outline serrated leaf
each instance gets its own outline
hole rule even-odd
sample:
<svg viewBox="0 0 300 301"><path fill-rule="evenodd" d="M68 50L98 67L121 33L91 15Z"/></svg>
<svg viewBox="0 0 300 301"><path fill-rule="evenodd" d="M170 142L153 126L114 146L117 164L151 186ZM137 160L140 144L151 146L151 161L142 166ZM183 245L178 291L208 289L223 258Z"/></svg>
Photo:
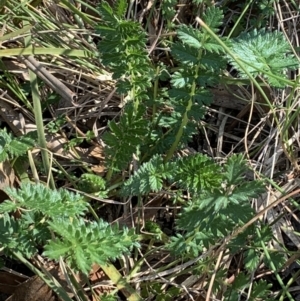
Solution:
<svg viewBox="0 0 300 301"><path fill-rule="evenodd" d="M276 300L271 297L271 293L270 289L272 286L272 284L271 283L267 283L267 281L261 279L256 282L254 282L253 288L251 294L251 300L260 300L258 299L269 301L274 300Z"/></svg>
<svg viewBox="0 0 300 301"><path fill-rule="evenodd" d="M228 204L228 197L224 195L219 195L219 196L215 198L214 203L215 203L214 208L215 212L221 211L219 210L225 208L226 208Z"/></svg>
<svg viewBox="0 0 300 301"><path fill-rule="evenodd" d="M286 77L284 72L288 69L295 69L299 67L299 63L296 58L289 54L291 51L290 46L282 33L277 31L269 32L263 29L259 31L255 30L250 32L241 34L238 38L231 41L231 49L240 60L244 62L244 66L247 70L250 73L255 77L260 74L269 80L270 84L280 88L284 87L284 83L271 75L284 78ZM240 72L241 77L245 77L247 76L243 70L239 66L235 60L228 56L230 63ZM267 71L270 74L266 74Z"/></svg>
<svg viewBox="0 0 300 301"><path fill-rule="evenodd" d="M4 162L8 157L8 153L3 149L0 148L0 162Z"/></svg>
<svg viewBox="0 0 300 301"><path fill-rule="evenodd" d="M18 208L16 204L14 202L7 200L3 202L0 205L0 213L4 213L6 212L8 213L14 211Z"/></svg>
<svg viewBox="0 0 300 301"><path fill-rule="evenodd" d="M127 9L127 1L123 0L117 0L115 3L114 7L114 11L116 15L120 18L124 17Z"/></svg>
<svg viewBox="0 0 300 301"><path fill-rule="evenodd" d="M19 223L9 216L8 213L3 213L5 214L0 214L0 235L1 247L4 248L14 244L15 237L14 239L14 233L18 233L19 229Z"/></svg>
<svg viewBox="0 0 300 301"><path fill-rule="evenodd" d="M3 148L12 141L12 135L8 133L7 132L6 128L0 131L0 146Z"/></svg>
<svg viewBox="0 0 300 301"><path fill-rule="evenodd" d="M10 143L9 147L9 151L13 157L16 157L24 155L33 145L32 144L28 144L27 141L23 140L23 141L14 140Z"/></svg>
<svg viewBox="0 0 300 301"><path fill-rule="evenodd" d="M181 25L177 31L178 38L185 44L189 45L187 46L193 47L199 50L202 46L201 40L203 40L203 34L197 29L195 29L189 26L183 25Z"/></svg>
<svg viewBox="0 0 300 301"><path fill-rule="evenodd" d="M110 166L116 170L120 170L126 166L132 159L133 154L135 153L137 149L143 142L147 136L149 129L148 124L148 120L142 117L145 111L143 106L140 106L136 115L134 113L133 104L131 103L126 106L123 114L120 119L119 124L112 122L110 127L111 131L105 134L103 138L107 146L105 150L107 157L107 162Z"/></svg>
<svg viewBox="0 0 300 301"><path fill-rule="evenodd" d="M198 50L187 45L186 45L179 43L174 43L171 48L171 52L174 57L183 64L197 64L199 60L198 57Z"/></svg>
<svg viewBox="0 0 300 301"><path fill-rule="evenodd" d="M238 273L233 284L233 288L236 290L241 290L241 291L248 287L250 283L250 279L249 275L244 274L246 273L240 272L242 273Z"/></svg>
<svg viewBox="0 0 300 301"><path fill-rule="evenodd" d="M111 121L110 121L108 125L110 129L117 138L122 139L124 133L116 123L117 122Z"/></svg>
<svg viewBox="0 0 300 301"><path fill-rule="evenodd" d="M244 254L244 261L245 267L248 271L253 272L258 266L260 259L259 253L254 249L248 249Z"/></svg>
<svg viewBox="0 0 300 301"><path fill-rule="evenodd" d="M51 244L45 246L45 250L43 253L43 255L57 260L62 256L63 256L68 252L71 250L71 246L65 246L65 244L59 241L55 242L56 241L52 242L51 243Z"/></svg>
<svg viewBox="0 0 300 301"><path fill-rule="evenodd" d="M201 154L191 156L185 157L174 162L176 167L176 174L173 176L175 181L177 181L180 186L192 192L199 192L202 190L206 190L221 184L221 179L219 175L215 175L220 171L220 167L211 159L206 156Z"/></svg>
<svg viewBox="0 0 300 301"><path fill-rule="evenodd" d="M150 175L149 180L149 182L151 190L156 192L162 189L162 179L161 179L158 177L154 175Z"/></svg>
<svg viewBox="0 0 300 301"><path fill-rule="evenodd" d="M52 190L41 184L22 183L19 189L11 188L9 187L5 188L5 191L15 203L15 205L21 208L33 210L41 212L46 216L50 216L56 218L64 216L72 217L84 214L87 210L87 204L83 196L68 191L63 189L56 190Z"/></svg>
<svg viewBox="0 0 300 301"><path fill-rule="evenodd" d="M5 141L4 137L0 137L0 151L3 150L6 144L6 139Z"/></svg>
<svg viewBox="0 0 300 301"><path fill-rule="evenodd" d="M213 98L211 92L207 90L202 88L195 90L195 94L193 96L195 102L197 103L201 106L205 105L208 106L212 103Z"/></svg>
<svg viewBox="0 0 300 301"><path fill-rule="evenodd" d="M118 35L116 29L109 26L103 25L97 25L96 30L97 34L99 34L104 38L106 38L103 41L102 40L98 46L98 47L100 51L102 50L103 52L114 51L114 55L116 55L117 50L118 52L119 43L116 41L112 41L110 44L106 39L114 40L113 39ZM105 63L108 64L109 64L109 62ZM113 47L116 46L118 47Z"/></svg>
<svg viewBox="0 0 300 301"><path fill-rule="evenodd" d="M202 57L200 61L201 66L207 70L211 71L212 72L220 72L220 70L222 70L226 68L226 61L221 55L217 56L213 53L206 52ZM215 50L215 47L214 48Z"/></svg>
<svg viewBox="0 0 300 301"><path fill-rule="evenodd" d="M188 89L179 89L173 88L168 91L170 97L175 99L177 101L185 101L190 99L191 97Z"/></svg>
<svg viewBox="0 0 300 301"><path fill-rule="evenodd" d="M246 168L245 162L242 155L240 154L238 155L234 155L229 158L225 167L226 171L225 175L228 181L229 185L240 184L242 180L243 182L245 172L247 171L247 166Z"/></svg>
<svg viewBox="0 0 300 301"><path fill-rule="evenodd" d="M100 220L97 222L85 222L82 218L78 219L72 219L74 220L66 219L54 220L53 222L49 222L50 229L55 233L57 237L55 241L50 241L45 247L45 253L49 258L56 259L56 256L62 256L71 266L73 268L86 274L88 273L93 263L104 264L111 259L113 260L117 258L134 246L140 246L136 242L136 237L132 231L129 231L125 228L121 230L116 226L112 227L106 222Z"/></svg>
<svg viewBox="0 0 300 301"><path fill-rule="evenodd" d="M253 210L248 202L235 203L231 202L226 208L222 208L221 210L221 214L228 217L235 225L242 225L244 224L252 218L254 213Z"/></svg>
<svg viewBox="0 0 300 301"><path fill-rule="evenodd" d="M105 1L101 1L101 2L98 8L99 11L101 16L105 22L109 24L113 24L117 21L115 17L113 8Z"/></svg>
<svg viewBox="0 0 300 301"><path fill-rule="evenodd" d="M217 73L208 71L204 73L200 73L196 80L198 85L202 87L213 86L217 84L218 84L219 79L218 78L216 75L216 74Z"/></svg>
<svg viewBox="0 0 300 301"><path fill-rule="evenodd" d="M170 165L164 165L162 156L155 156L148 162L144 163L134 175L130 179L126 181L122 189L121 193L126 196L133 195L137 195L146 194L152 191L159 191L162 187L163 178L164 180L169 174L167 170L171 171L173 167Z"/></svg>
<svg viewBox="0 0 300 301"><path fill-rule="evenodd" d="M232 194L228 195L228 199L233 203L239 204L242 201L248 201L250 197L251 198L255 198L259 194L264 192L264 188L262 184L262 182L257 181L256 183L250 182L244 182L240 185L234 188L232 192Z"/></svg>
<svg viewBox="0 0 300 301"><path fill-rule="evenodd" d="M171 79L171 84L176 88L181 88L191 86L191 84L195 81L195 77L190 73L183 74L182 71L176 71L178 72L174 72Z"/></svg>
<svg viewBox="0 0 300 301"><path fill-rule="evenodd" d="M11 134L7 133L7 129L1 130L0 131L0 163L8 158L11 158L21 156L27 152L28 150L34 146L34 140L28 136L23 136L14 138Z"/></svg>
<svg viewBox="0 0 300 301"><path fill-rule="evenodd" d="M226 53L225 52L223 46L214 41L209 40L205 42L203 46L206 51L207 49L207 51L215 56L215 54L219 54L219 58L222 59L221 53L222 54Z"/></svg>
<svg viewBox="0 0 300 301"><path fill-rule="evenodd" d="M286 262L286 258L285 257L281 252L275 251L270 251L269 254L270 259L271 260L267 259L265 255L263 259L263 260L265 264L268 268L274 272L274 265L277 272L278 271L279 271ZM272 266L270 263L270 261L274 264Z"/></svg>
<svg viewBox="0 0 300 301"><path fill-rule="evenodd" d="M208 7L205 12L203 17L204 21L208 27L215 32L217 32L219 27L223 24L224 17L223 13L221 9L214 6L210 6L212 7Z"/></svg>

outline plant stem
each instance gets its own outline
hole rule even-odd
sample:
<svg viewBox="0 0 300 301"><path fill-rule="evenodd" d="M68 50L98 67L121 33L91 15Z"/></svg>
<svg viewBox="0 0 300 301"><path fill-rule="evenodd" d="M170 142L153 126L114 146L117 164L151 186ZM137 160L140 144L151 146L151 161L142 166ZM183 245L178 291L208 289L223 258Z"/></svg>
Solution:
<svg viewBox="0 0 300 301"><path fill-rule="evenodd" d="M181 124L175 138L175 140L172 145L170 149L168 151L165 158L164 159L164 163L168 162L171 159L177 148L181 138L183 134L184 129L186 126L188 122L188 113L190 110L192 106L193 102L192 103L192 98L190 98L184 114L182 120Z"/></svg>
<svg viewBox="0 0 300 301"><path fill-rule="evenodd" d="M138 294L126 281L115 267L111 264L104 264L106 265L101 265L101 267L105 273L113 282L124 294L129 301L142 301L142 299Z"/></svg>
<svg viewBox="0 0 300 301"><path fill-rule="evenodd" d="M172 157L176 150L179 144L185 128L189 120L188 115L188 114L191 109L193 104L193 100L196 90L196 80L194 80L192 84L190 95L190 97L188 101L184 115L183 115L181 124L177 133L174 141L171 147L168 151L165 158L164 159L164 163L168 162ZM198 63L195 67L195 79L197 78L199 73L200 67L200 60L202 56L203 52L203 49L199 49L198 55L197 60L198 58ZM206 39L206 35L203 36L202 43L204 44Z"/></svg>
<svg viewBox="0 0 300 301"><path fill-rule="evenodd" d="M49 154L48 155L47 144L45 134L42 114L41 101L39 95L38 87L37 78L36 74L30 70L29 71L30 81L32 94L34 114L37 129L38 139L38 143L41 148L42 159L44 168L46 173L49 178L49 183L51 188L55 190L55 184L51 170ZM31 42L31 37L29 36L25 38L25 46L29 46Z"/></svg>
<svg viewBox="0 0 300 301"><path fill-rule="evenodd" d="M282 280L282 279L278 273L276 268L265 245L264 241L261 239L261 245L263 249L265 255L271 268L273 271L278 282L282 288L283 290L283 295L281 295L280 301L282 301L285 294L288 298L290 301L293 301L294 300L287 288L284 284ZM257 227L256 230L256 232L258 237L261 238L261 235L260 231Z"/></svg>
<svg viewBox="0 0 300 301"><path fill-rule="evenodd" d="M234 59L239 66L247 75L251 81L258 90L263 98L272 110L274 112L272 105L269 100L258 81L254 78L244 65L245 64L252 65L246 62L246 60L242 60L237 57L231 50L214 32L198 17L196 17L196 21L207 31L209 35L217 41L223 48L226 53ZM278 76L271 74L268 72L263 72L266 74L274 78L279 79L283 82L288 83L286 84L291 84L291 81L283 79ZM274 119L277 125L279 125L279 122L277 117L275 113L273 113Z"/></svg>
<svg viewBox="0 0 300 301"><path fill-rule="evenodd" d="M25 258L23 256L20 252L16 251L12 251L13 256L15 257L26 266L43 280L62 300L67 301L72 301L72 300L64 289L56 279L56 278L52 276L52 279L47 278L40 270L35 267Z"/></svg>
<svg viewBox="0 0 300 301"><path fill-rule="evenodd" d="M73 12L75 16L77 15L85 22L94 28L98 24L92 20L85 14L83 13L79 10L68 0L60 0L60 2L64 4L67 7Z"/></svg>

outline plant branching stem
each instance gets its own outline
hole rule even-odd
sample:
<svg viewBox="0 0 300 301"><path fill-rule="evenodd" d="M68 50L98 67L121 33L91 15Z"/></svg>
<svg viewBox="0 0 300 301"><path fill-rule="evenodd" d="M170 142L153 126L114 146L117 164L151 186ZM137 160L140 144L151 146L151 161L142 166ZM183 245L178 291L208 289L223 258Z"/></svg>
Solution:
<svg viewBox="0 0 300 301"><path fill-rule="evenodd" d="M188 114L191 109L193 104L193 100L196 90L196 81L194 80L192 84L191 90L190 97L188 101L184 115L183 115L181 124L177 133L174 141L171 147L168 151L164 159L165 164L166 163L170 160L177 149L183 134L184 130L187 125L188 121L189 121ZM198 76L198 75L200 67L200 63L198 63L195 67L195 80ZM200 49L198 53L198 57L197 58L199 62L201 58L203 53L203 49ZM202 43L205 43L206 37L206 35L204 35Z"/></svg>

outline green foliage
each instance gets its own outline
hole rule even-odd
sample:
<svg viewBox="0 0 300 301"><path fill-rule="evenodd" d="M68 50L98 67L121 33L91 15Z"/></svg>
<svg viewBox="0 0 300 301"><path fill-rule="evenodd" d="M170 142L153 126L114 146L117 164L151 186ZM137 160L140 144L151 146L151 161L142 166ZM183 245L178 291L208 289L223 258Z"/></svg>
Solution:
<svg viewBox="0 0 300 301"><path fill-rule="evenodd" d="M252 249L248 249L244 254L244 259L245 267L248 271L252 271L252 272L256 270L260 261L259 252L256 251L258 250Z"/></svg>
<svg viewBox="0 0 300 301"><path fill-rule="evenodd" d="M145 229L148 233L152 234L155 239L159 241L162 241L167 242L168 240L168 236L163 232L158 224L150 220L149 220L145 222Z"/></svg>
<svg viewBox="0 0 300 301"><path fill-rule="evenodd" d="M97 222L87 221L82 216L87 210L87 205L82 196L75 194L64 189L56 190L52 190L40 184L22 184L20 189L8 188L5 190L11 199L6 201L0 205L0 236L1 246L4 251L8 253L15 251L20 251L29 258L37 253L39 246L43 246L45 251L44 254L52 259L58 260L61 256L67 260L72 268L87 274L93 263L105 264L110 260L114 260L130 250L134 246L138 246L134 232L134 229L119 229L118 226L111 226L102 220ZM15 219L7 214L17 209L22 212L21 218Z"/></svg>
<svg viewBox="0 0 300 301"><path fill-rule="evenodd" d="M178 40L171 45L171 53L176 60L178 67L176 71L171 76L170 80L171 84L171 88L168 93L170 98L175 102L174 109L177 114L177 123L169 134L174 139L170 148L167 154L167 160L169 160L177 148L185 145L194 132L195 126L193 123L198 121L203 117L204 113L203 106L211 105L212 96L205 87L218 83L220 71L225 68L225 61L221 54L222 49L207 33L189 26L181 25L177 31ZM211 8L204 17L205 21L209 23L216 32L222 19L222 12L216 8Z"/></svg>
<svg viewBox="0 0 300 301"><path fill-rule="evenodd" d="M135 154L138 148L143 142L148 133L149 128L148 125L148 121L144 117L144 108L140 107L136 113L134 112L134 108L132 104L128 104L125 109L124 114L122 115L118 124L115 121L111 121L109 124L110 131L105 134L103 138L107 146L106 150L107 162L111 169L115 171L119 171L126 167L127 165L132 159L133 154Z"/></svg>
<svg viewBox="0 0 300 301"><path fill-rule="evenodd" d="M79 145L85 141L90 142L95 136L93 131L87 131L87 134L86 132L85 137L81 137L81 136L73 138L69 140L68 141L64 146L63 144L64 149L67 151Z"/></svg>
<svg viewBox="0 0 300 301"><path fill-rule="evenodd" d="M235 53L236 57L243 61L246 69L255 77L260 75L267 79L271 86L283 88L284 84L279 80L286 78L286 71L289 69L295 69L299 67L299 62L293 55L289 54L291 50L290 46L285 37L281 32L270 32L263 30L253 30L253 32L243 33L237 38L231 41L231 50ZM247 76L232 57L228 57L230 62L239 72L241 77L245 78Z"/></svg>
<svg viewBox="0 0 300 301"><path fill-rule="evenodd" d="M280 1L278 0L256 0L255 2L258 6L261 11L261 13L265 16L272 16L275 12L273 4Z"/></svg>
<svg viewBox="0 0 300 301"><path fill-rule="evenodd" d="M149 122L144 118L145 111L141 103L144 103L148 98L148 90L154 77L154 72L146 50L146 35L138 23L125 19L125 15L127 4L125 0L121 0L116 2L113 8L109 6L107 2L102 1L99 8L103 23L96 28L103 40L98 44L101 55L102 63L110 68L113 74L113 78L117 79L117 87L119 93L126 93L126 99L129 104L125 106L124 111L118 124L114 120L109 123L110 132L104 136L104 140L107 145L106 152L109 167L108 178L110 178L112 173L124 169L132 159L133 154L137 152L138 147L146 143L145 138L149 130Z"/></svg>
<svg viewBox="0 0 300 301"><path fill-rule="evenodd" d="M77 189L104 198L109 195L127 197L137 196L139 201L147 200L151 192L167 195L175 205L182 206L175 222L175 235L169 238L154 221L145 221L144 230L154 238L147 247L150 253L158 241L162 249L170 251L184 261L197 256L205 250L210 250L252 219L255 213L249 202L265 190L261 181L248 181L245 176L249 169L242 155L232 155L225 163L219 164L209 157L199 153L183 157L180 151L197 132L199 123L203 118L213 96L208 88L219 83L220 76L230 63L244 79L246 74L232 57L227 57L222 46L206 31L196 25L171 24L170 19L175 16L177 1L167 0L159 3L164 21L175 30L176 35L162 34L157 42L165 47L163 52L158 47L150 56L147 50L149 46L148 36L140 24L126 18L127 0L116 0L113 6L102 0L99 7L101 19L95 31L100 35L99 49L101 62L113 75L117 89L124 102L119 116L109 122L107 130L103 137L107 171L106 179L89 173L84 173L78 180ZM87 274L93 262L104 265L139 246L133 230L110 225L102 220L88 220L86 214L89 207L84 197L62 189L53 191L40 184L22 184L20 189L9 188L5 190L11 198L0 204L0 234L1 250L8 254L16 250L30 258L42 248L46 257L57 260L61 257L74 269ZM281 33L255 29L232 40L224 40L238 59L245 64L245 68L255 77L262 76L274 87L283 87L286 70L295 68L299 65L297 60L291 55L289 45ZM239 300L245 292L250 300L271 300L268 283L257 280L250 286L250 275L263 260L270 265L270 258L278 270L281 266L280 254L272 251L267 261L260 247L273 238L269 227L256 222L226 244L231 253L243 255L244 273L239 274L233 284L228 286L225 296L225 300ZM18 157L34 146L34 139L28 137L14 138L4 130L0 132L0 161ZM193 0L194 6L202 4L197 12L214 34L218 34L224 20L223 10L212 5L212 1ZM153 292L158 300L173 300L181 292L179 287L168 286L162 295L165 284L150 282L145 284L143 293L147 299ZM200 274L204 271L209 275L214 270L215 260L212 256L190 268L189 272ZM222 265L216 273L214 291L220 290L227 275ZM56 122L48 124L48 131L55 132L66 120L59 118ZM271 1L253 1L262 10L271 11ZM68 148L93 137L91 131L86 138L73 138ZM158 54L166 56L166 65L150 60ZM17 220L11 216L16 211L22 215ZM114 296L102 296L103 300L115 300ZM139 262L133 271L140 268ZM261 237L255 233L259 229Z"/></svg>
<svg viewBox="0 0 300 301"><path fill-rule="evenodd" d="M40 225L44 222L38 219L33 213L29 212L24 213L23 220L13 218L6 212L0 215L0 234L1 248L4 253L11 256L11 252L19 251L23 254L28 258L30 258L37 253L37 250L40 243L45 241L51 237L48 229Z"/></svg>
<svg viewBox="0 0 300 301"><path fill-rule="evenodd" d="M81 196L63 189L55 190L54 191L41 184L37 184L33 185L28 183L22 183L20 189L11 188L9 187L5 189L6 192L14 202L6 201L0 205L0 212L12 211L17 209L24 210L32 210L43 213L45 215L53 218L64 217L73 217L86 214L87 209L87 205Z"/></svg>
<svg viewBox="0 0 300 301"><path fill-rule="evenodd" d="M59 115L61 116L56 117L56 119L48 123L46 127L50 134L51 133L57 133L62 127L66 122L66 120L65 116Z"/></svg>
<svg viewBox="0 0 300 301"><path fill-rule="evenodd" d="M213 189L221 184L221 178L220 173L222 168L212 160L212 159L205 155L199 154L188 156L189 157L184 157L174 162L174 179L180 188L184 189L190 192L199 194L204 191Z"/></svg>
<svg viewBox="0 0 300 301"><path fill-rule="evenodd" d="M203 60L202 55L203 49L211 53L223 53L222 47L218 44L206 33L192 27L190 26L183 25L179 26L177 31L178 37L181 43L175 43L176 46L180 46L182 42L182 44L188 47L186 55L183 51L174 52L180 62L198 63ZM218 32L219 27L222 23L223 19L223 14L221 10L214 7L212 7L207 9L207 10L203 17L204 22L210 27L213 32ZM222 57L219 56L219 60L216 61L215 64L220 67L224 61L222 61ZM217 59L217 55L215 58Z"/></svg>
<svg viewBox="0 0 300 301"><path fill-rule="evenodd" d="M261 225L257 224L249 227L242 233L241 233L228 244L231 254L236 254L242 252L244 256L243 260L245 268L250 272L253 272L257 268L258 264L261 260L271 269L269 261L264 254L261 249L261 243L267 244L273 239L272 228L268 225ZM269 254L270 258L276 269L280 269L285 262L285 258L280 251L274 250L269 250ZM256 236L256 229L259 229L261 237Z"/></svg>
<svg viewBox="0 0 300 301"><path fill-rule="evenodd" d="M172 165L168 165L164 166L163 162L163 158L159 156L155 156L148 162L143 164L135 174L129 180L125 182L121 192L123 196L138 195L147 194L153 191L157 192L163 188L163 182L172 172Z"/></svg>
<svg viewBox="0 0 300 301"><path fill-rule="evenodd" d="M175 183L181 188L195 193L195 192L199 193L203 190L208 190L213 188L216 186L221 185L221 178L217 173L222 168L205 155L199 154L186 157L176 159L172 162L164 164L162 157L157 155L152 157L148 162L143 164L133 176L129 180L125 182L122 191L122 195L126 196L133 195L141 195L159 191L162 189L165 180Z"/></svg>
<svg viewBox="0 0 300 301"><path fill-rule="evenodd" d="M101 198L107 197L106 185L106 181L101 177L97 175L89 173L85 173L83 174L82 174L78 183L78 188L82 191L90 194L91 193L97 196L98 197L103 197Z"/></svg>
<svg viewBox="0 0 300 301"><path fill-rule="evenodd" d="M110 68L113 73L113 77L118 80L117 86L120 93L128 93L132 100L139 100L147 98L146 89L152 84L148 79L153 77L153 73L146 49L146 35L138 23L125 19L125 14L127 7L127 1L121 0L115 3L114 7L111 7L106 1L102 1L99 7L99 11L102 18L102 24L97 26L96 31L101 35L102 40L99 44L99 50L101 54L102 63Z"/></svg>
<svg viewBox="0 0 300 301"><path fill-rule="evenodd" d="M177 0L164 0L166 1L162 1L161 6L162 11L162 15L167 19L165 20L170 20L174 17L176 12L175 8L177 4Z"/></svg>
<svg viewBox="0 0 300 301"><path fill-rule="evenodd" d="M112 295L108 295L107 293L103 293L105 294L101 295L101 301L117 301L118 299L117 297Z"/></svg>
<svg viewBox="0 0 300 301"><path fill-rule="evenodd" d="M271 296L272 294L270 290L271 286L270 284L263 280L260 280L253 283L253 287L250 289L251 280L250 282L250 276L242 273L239 273L236 278L231 287L231 289L227 289L225 293L225 300L228 301L234 301L239 299L241 291L245 293L244 294L250 294L248 296L248 300L254 301L259 300L274 301L275 299ZM248 289L249 290L251 291L248 293Z"/></svg>
<svg viewBox="0 0 300 301"><path fill-rule="evenodd" d="M58 260L62 256L66 259L69 265L73 268L86 274L88 274L93 263L104 264L110 259L114 260L119 257L124 253L128 252L133 246L139 246L135 241L134 229L129 230L125 229L119 230L117 226L112 227L107 223L101 220L98 222L86 222L82 219L57 219L54 221L49 223L50 228L57 236L56 240L51 240L45 247L44 255L52 259Z"/></svg>
<svg viewBox="0 0 300 301"><path fill-rule="evenodd" d="M2 162L6 160L7 159L11 159L24 155L28 150L33 148L35 144L35 141L31 138L29 136L25 135L18 137L17 138L12 136L12 134L8 133L6 129L2 129L1 131L0 129L0 162Z"/></svg>
<svg viewBox="0 0 300 301"><path fill-rule="evenodd" d="M165 291L164 287L163 289L163 284L159 283L152 283L151 286L146 287L142 293L142 296L145 301L149 296L157 296L156 299L158 301L171 301L175 299L180 293L180 288L176 287L171 287ZM164 293L163 294L160 292L164 291Z"/></svg>
<svg viewBox="0 0 300 301"><path fill-rule="evenodd" d="M129 103L125 107L119 122L111 121L109 125L110 132L104 134L104 141L106 145L107 164L110 170L108 180L113 172L117 172L125 168L135 155L139 154L143 158L160 153L168 152L167 159L169 160L176 150L187 143L195 132L195 123L205 115L204 105L211 104L212 97L206 87L218 82L218 73L225 68L225 61L221 54L222 50L218 44L205 33L198 29L183 25L178 28L177 32L178 40L171 47L171 53L178 62L179 67L171 75L170 80L172 87L161 99L152 99L159 110L168 102L173 109L167 113L161 111L153 116L152 123L146 117L146 111L140 103L149 100L148 88L154 79L153 69L146 52L145 34L137 23L125 20L122 14L125 10L119 8L121 1L119 1L112 9L106 2L102 2L99 9L104 22L96 28L103 39L99 44L103 64L108 65L113 73L113 77L118 80L118 92L127 93L126 99ZM217 32L222 20L222 11L215 8L209 8L204 17L207 23ZM152 182L152 188L159 189L159 183ZM163 126L168 129L165 133Z"/></svg>
<svg viewBox="0 0 300 301"><path fill-rule="evenodd" d="M245 181L245 174L248 169L241 155L235 155L229 158L227 162L222 166L216 163L211 159L204 155L200 154L177 159L169 163L164 163L162 157L158 156L154 156L149 162L143 164L139 169L124 185L122 189L122 194L126 196L135 195L144 195L153 191L156 192L174 184L183 191L190 191L192 199L186 203L177 221L177 227L179 231L184 231L184 235L178 233L172 240L168 248L173 251L178 255L186 253L197 257L204 247L208 248L210 244L226 236L235 229L237 225L242 226L255 215L248 200L256 196L264 191L262 182L256 181L249 182ZM257 254L250 249L246 255L246 266L251 270L257 263L258 258ZM266 235L266 241L269 239Z"/></svg>
<svg viewBox="0 0 300 301"><path fill-rule="evenodd" d="M284 255L282 252L275 250L269 250L270 261L268 261L265 255L263 258L264 263L269 269L274 271L274 266L276 270L277 271L281 270L286 262L286 259ZM269 265L271 260L272 264L273 262L273 266Z"/></svg>
<svg viewBox="0 0 300 301"><path fill-rule="evenodd" d="M203 246L207 248L213 243L219 239L228 235L237 225L241 226L251 219L254 213L249 203L249 199L264 191L262 183L258 181L245 182L242 172L246 173L246 164L241 155L236 155L231 157L223 167L222 173L219 166L210 162L209 166L211 171L203 175L202 181L206 184L206 178L209 182L209 185L202 185L197 194L184 207L177 221L178 230L185 231L183 235L179 234L173 238L170 246L170 250L175 250L176 255L186 251L196 257L202 250ZM186 180L189 184L189 175L182 178L182 182ZM212 172L217 169L216 175ZM191 176L195 171L191 170Z"/></svg>
<svg viewBox="0 0 300 301"><path fill-rule="evenodd" d="M6 244L6 249L19 250L29 258L36 253L39 245L43 245L51 236L48 227L48 221L61 218L73 218L85 214L87 210L87 204L83 201L82 196L72 193L62 189L53 191L49 189L41 184L37 184L33 185L28 183L22 183L20 189L10 188L5 189L11 200L7 200L0 204L1 222L5 223L1 229L6 233L10 233L10 241ZM22 213L21 218L15 220L6 214L18 210Z"/></svg>
<svg viewBox="0 0 300 301"><path fill-rule="evenodd" d="M7 247L12 249L16 248L17 244L12 238L13 234L19 232L19 226L18 222L13 219L11 219L9 215L6 213L0 215L0 236L1 246L1 250L5 249Z"/></svg>
<svg viewBox="0 0 300 301"><path fill-rule="evenodd" d="M207 8L203 15L203 19L206 24L215 32L217 32L219 31L219 27L223 24L223 20L224 18L223 11L220 9L212 6ZM220 47L212 47L217 49ZM207 46L208 45L204 46L207 47Z"/></svg>

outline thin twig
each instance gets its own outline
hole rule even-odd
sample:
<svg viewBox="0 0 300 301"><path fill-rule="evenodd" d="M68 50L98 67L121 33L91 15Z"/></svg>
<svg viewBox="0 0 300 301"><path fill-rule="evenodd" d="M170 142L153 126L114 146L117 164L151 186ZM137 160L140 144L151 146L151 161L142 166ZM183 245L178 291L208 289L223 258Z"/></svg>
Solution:
<svg viewBox="0 0 300 301"><path fill-rule="evenodd" d="M41 65L41 63L36 60L35 60L33 56L29 56L26 58L22 58L22 60L31 71L33 72L41 79L53 90L57 93L64 99L74 106L78 106L79 105L74 102L77 100L77 95L73 92L66 86L60 81L56 78Z"/></svg>

